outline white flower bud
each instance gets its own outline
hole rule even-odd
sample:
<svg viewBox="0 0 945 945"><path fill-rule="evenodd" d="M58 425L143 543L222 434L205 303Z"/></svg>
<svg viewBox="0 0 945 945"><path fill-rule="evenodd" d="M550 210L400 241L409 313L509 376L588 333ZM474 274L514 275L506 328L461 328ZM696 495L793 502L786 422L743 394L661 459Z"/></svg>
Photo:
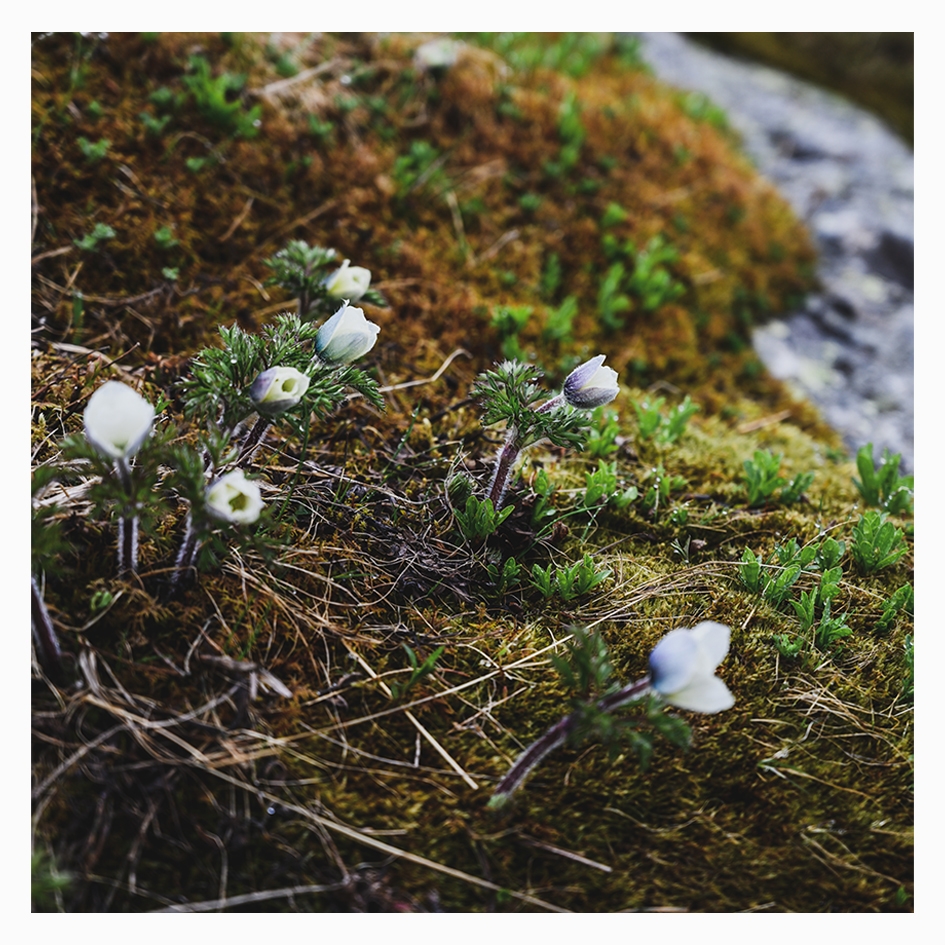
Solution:
<svg viewBox="0 0 945 945"><path fill-rule="evenodd" d="M317 353L323 360L336 363L348 363L359 359L373 348L380 327L366 319L362 309L350 306L345 299L343 306L320 327L316 335L315 344Z"/></svg>
<svg viewBox="0 0 945 945"><path fill-rule="evenodd" d="M456 63L459 51L463 45L462 42L446 38L439 38L428 41L417 48L414 53L414 61L417 67L423 69L447 69Z"/></svg>
<svg viewBox="0 0 945 945"><path fill-rule="evenodd" d="M706 713L714 713L733 707L734 698L723 681L713 674L729 651L730 628L718 623L706 621L691 629L679 628L665 635L649 655L651 686L670 703L680 708Z"/></svg>
<svg viewBox="0 0 945 945"><path fill-rule="evenodd" d="M566 400L572 407L589 410L602 406L612 401L619 393L618 375L612 368L602 366L606 355L599 355L573 370L566 379L563 392Z"/></svg>
<svg viewBox="0 0 945 945"><path fill-rule="evenodd" d="M345 299L352 302L357 302L368 290L371 280L371 271L363 267L350 267L349 260L345 259L341 267L326 279L325 286L328 295L337 299Z"/></svg>
<svg viewBox="0 0 945 945"><path fill-rule="evenodd" d="M229 522L240 524L251 524L257 520L264 505L258 484L246 479L244 472L239 468L222 477L208 487L206 493L206 502L208 510L216 517Z"/></svg>
<svg viewBox="0 0 945 945"><path fill-rule="evenodd" d="M85 437L98 451L115 460L127 459L136 453L149 435L155 415L154 407L130 387L118 381L108 381L93 393L84 412Z"/></svg>
<svg viewBox="0 0 945 945"><path fill-rule="evenodd" d="M283 412L298 404L304 395L310 384L310 377L291 367L274 366L259 374L249 389L249 396L259 412L272 414Z"/></svg>

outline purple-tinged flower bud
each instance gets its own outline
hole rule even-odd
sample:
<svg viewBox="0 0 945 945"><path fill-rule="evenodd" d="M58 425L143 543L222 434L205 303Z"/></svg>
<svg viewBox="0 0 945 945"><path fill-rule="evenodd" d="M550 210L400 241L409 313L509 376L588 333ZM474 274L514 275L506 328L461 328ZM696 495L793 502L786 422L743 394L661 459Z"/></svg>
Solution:
<svg viewBox="0 0 945 945"><path fill-rule="evenodd" d="M154 407L129 386L117 381L108 381L93 393L84 411L84 423L86 439L101 453L115 460L125 460L136 453L149 435L155 416Z"/></svg>
<svg viewBox="0 0 945 945"><path fill-rule="evenodd" d="M345 299L351 302L357 302L368 290L371 280L371 271L363 267L351 267L349 260L345 259L341 267L329 276L325 282L325 289L330 297L338 299Z"/></svg>
<svg viewBox="0 0 945 945"><path fill-rule="evenodd" d="M705 713L714 713L733 707L734 698L723 681L713 674L728 653L730 636L730 627L705 620L692 629L678 628L665 635L656 645L649 657L652 688L661 694L667 702L680 708Z"/></svg>
<svg viewBox="0 0 945 945"><path fill-rule="evenodd" d="M297 405L301 400L310 384L310 377L293 368L285 366L274 366L260 373L249 389L249 397L260 413L273 414L280 413Z"/></svg>
<svg viewBox="0 0 945 945"><path fill-rule="evenodd" d="M563 393L569 405L580 409L591 410L611 402L619 393L618 375L612 368L602 366L606 355L599 355L573 370L566 379Z"/></svg>
<svg viewBox="0 0 945 945"><path fill-rule="evenodd" d="M251 524L257 520L264 505L258 484L246 479L244 472L240 469L236 469L222 477L208 487L206 491L206 502L209 512L216 517L225 521L240 524Z"/></svg>
<svg viewBox="0 0 945 945"><path fill-rule="evenodd" d="M346 299L341 308L318 329L315 341L316 352L323 360L335 363L348 363L359 359L374 347L380 327L366 319L362 309L350 306Z"/></svg>

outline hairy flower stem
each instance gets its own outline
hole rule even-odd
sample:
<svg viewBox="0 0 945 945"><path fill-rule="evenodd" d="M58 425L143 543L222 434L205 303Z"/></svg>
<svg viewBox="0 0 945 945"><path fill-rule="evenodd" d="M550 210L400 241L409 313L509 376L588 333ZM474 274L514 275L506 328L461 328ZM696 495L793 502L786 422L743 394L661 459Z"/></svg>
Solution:
<svg viewBox="0 0 945 945"><path fill-rule="evenodd" d="M518 430L514 425L508 428L505 442L499 452L489 487L488 497L492 502L494 511L498 511L503 502L515 464L520 454L526 447L520 440ZM564 396L560 394L551 398L536 409L536 413L545 413L559 406L565 402Z"/></svg>
<svg viewBox="0 0 945 945"><path fill-rule="evenodd" d="M272 425L272 421L264 417L260 416L246 437L241 447L237 461L237 465L241 465L250 462L260 447L263 439L266 433Z"/></svg>
<svg viewBox="0 0 945 945"><path fill-rule="evenodd" d="M139 520L137 516L122 516L119 521L118 528L118 577L126 577L137 572L138 535L139 527Z"/></svg>
<svg viewBox="0 0 945 945"><path fill-rule="evenodd" d="M51 618L46 607L35 577L31 575L31 619L38 660L44 671L54 680L58 680L62 678L61 654L57 636L54 629Z"/></svg>
<svg viewBox="0 0 945 945"><path fill-rule="evenodd" d="M582 716L581 711L575 711L561 719L540 738L534 742L520 754L507 774L498 784L488 805L494 809L501 809L508 803L512 795L521 785L529 773L549 754L555 749L565 744L580 723ZM650 690L650 677L645 677L597 701L596 707L599 712L610 712L621 706L644 696Z"/></svg>
<svg viewBox="0 0 945 945"><path fill-rule="evenodd" d="M128 515L123 512L119 520L118 531L118 575L121 579L137 572L138 538L139 523L138 516L134 514ZM116 463L116 472L129 499L133 499L133 488L129 463L124 459L118 459Z"/></svg>
<svg viewBox="0 0 945 945"><path fill-rule="evenodd" d="M488 497L491 501L494 511L498 511L504 499L514 465L521 451L518 441L518 430L513 426L508 431L505 442L499 452L489 487Z"/></svg>
<svg viewBox="0 0 945 945"><path fill-rule="evenodd" d="M175 593L180 587L185 579L189 577L193 569L193 564L198 546L196 529L194 528L192 516L188 514L186 521L184 537L176 558L174 571L172 575L170 588L171 594Z"/></svg>

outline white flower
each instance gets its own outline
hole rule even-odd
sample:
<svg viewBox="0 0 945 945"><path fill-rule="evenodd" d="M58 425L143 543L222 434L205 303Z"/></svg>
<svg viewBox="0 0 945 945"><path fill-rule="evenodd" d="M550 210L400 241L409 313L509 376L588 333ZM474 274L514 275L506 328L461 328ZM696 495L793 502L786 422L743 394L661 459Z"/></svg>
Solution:
<svg viewBox="0 0 945 945"><path fill-rule="evenodd" d="M718 712L732 707L735 699L722 680L713 674L725 657L729 649L730 628L722 624L706 621L691 629L679 627L662 638L650 654L651 686L670 703L680 708L706 713Z"/></svg>
<svg viewBox="0 0 945 945"><path fill-rule="evenodd" d="M84 412L85 435L90 443L102 453L116 460L126 459L135 454L148 436L155 416L154 407L130 387L118 381L108 381L93 393Z"/></svg>
<svg viewBox="0 0 945 945"><path fill-rule="evenodd" d="M602 366L606 355L599 355L573 370L566 379L563 392L568 403L575 408L590 410L606 404L613 400L619 392L618 375L612 368Z"/></svg>
<svg viewBox="0 0 945 945"><path fill-rule="evenodd" d="M249 396L259 411L266 413L279 413L297 405L304 395L310 384L310 377L293 368L285 366L274 366L259 374L249 389Z"/></svg>
<svg viewBox="0 0 945 945"><path fill-rule="evenodd" d="M316 335L315 346L318 354L323 360L338 363L346 363L359 359L373 348L380 327L365 318L362 309L350 306L346 299L341 308L320 327Z"/></svg>
<svg viewBox="0 0 945 945"><path fill-rule="evenodd" d="M239 468L222 477L208 487L206 493L206 503L209 511L215 516L226 521L241 524L250 524L256 521L264 505L258 484L245 478L244 472Z"/></svg>
<svg viewBox="0 0 945 945"><path fill-rule="evenodd" d="M332 298L341 299L356 302L367 292L371 281L371 271L363 267L350 267L349 260L345 259L341 267L328 277L325 282L325 289Z"/></svg>
<svg viewBox="0 0 945 945"><path fill-rule="evenodd" d="M439 38L427 42L418 47L414 53L414 61L418 68L425 69L447 69L456 63L459 51L464 44L462 42L446 38Z"/></svg>

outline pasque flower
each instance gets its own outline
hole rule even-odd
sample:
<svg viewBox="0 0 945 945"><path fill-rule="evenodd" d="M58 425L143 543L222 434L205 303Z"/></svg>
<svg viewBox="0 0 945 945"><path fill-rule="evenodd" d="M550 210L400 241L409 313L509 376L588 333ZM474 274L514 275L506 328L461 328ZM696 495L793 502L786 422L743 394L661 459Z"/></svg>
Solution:
<svg viewBox="0 0 945 945"><path fill-rule="evenodd" d="M343 363L354 361L362 357L374 347L380 327L366 319L362 309L350 306L346 299L341 308L320 327L316 335L315 346L319 357L328 362Z"/></svg>
<svg viewBox="0 0 945 945"><path fill-rule="evenodd" d="M662 638L649 656L651 687L661 694L667 702L680 708L705 713L715 713L732 707L735 699L722 680L715 676L715 671L728 653L730 630L726 625L704 620L692 629L682 628L675 629Z"/></svg>
<svg viewBox="0 0 945 945"><path fill-rule="evenodd" d="M598 714L606 714L643 697L652 690L658 692L666 702L683 709L706 713L714 713L733 707L734 698L726 686L714 673L729 651L730 627L706 620L692 629L679 628L665 635L652 650L649 658L650 674L599 699L593 707ZM583 725L584 714L578 710L564 717L523 751L504 778L500 781L489 803L490 807L500 809L505 806L531 770L556 748L564 744Z"/></svg>
<svg viewBox="0 0 945 945"><path fill-rule="evenodd" d="M325 288L329 296L338 299L345 299L352 302L358 301L368 290L371 280L371 271L363 267L351 267L349 260L345 259L341 267L329 276L325 282Z"/></svg>
<svg viewBox="0 0 945 945"><path fill-rule="evenodd" d="M123 461L135 454L144 442L150 432L155 416L155 408L130 387L118 381L108 381L93 393L84 412L85 436L98 451L114 460Z"/></svg>
<svg viewBox="0 0 945 945"><path fill-rule="evenodd" d="M244 472L240 469L236 469L220 478L208 487L206 493L207 510L216 517L237 524L250 524L256 521L264 505L258 484L246 479Z"/></svg>
<svg viewBox="0 0 945 945"><path fill-rule="evenodd" d="M417 66L422 69L447 69L456 63L462 43L448 38L439 38L428 41L417 48L414 53L414 60Z"/></svg>
<svg viewBox="0 0 945 945"><path fill-rule="evenodd" d="M598 355L573 370L566 378L563 391L564 397L570 406L581 409L591 410L611 402L619 393L618 375L612 368L603 366L605 355Z"/></svg>
<svg viewBox="0 0 945 945"><path fill-rule="evenodd" d="M310 377L291 367L283 366L274 366L260 373L249 389L249 396L259 412L270 414L280 413L297 405L301 400L310 384Z"/></svg>

